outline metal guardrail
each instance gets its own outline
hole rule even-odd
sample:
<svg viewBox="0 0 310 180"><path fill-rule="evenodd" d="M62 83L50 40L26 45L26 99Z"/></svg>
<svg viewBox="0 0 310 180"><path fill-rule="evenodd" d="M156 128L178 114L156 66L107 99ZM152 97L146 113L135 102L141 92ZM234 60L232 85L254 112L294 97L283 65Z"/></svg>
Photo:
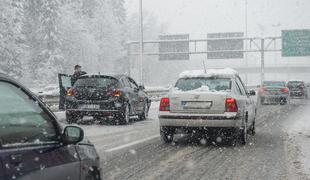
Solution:
<svg viewBox="0 0 310 180"><path fill-rule="evenodd" d="M161 88L163 89L158 88L156 89L146 89L146 91L150 97L152 101L159 101L160 99L168 94L169 90L168 88ZM52 110L56 111L58 110L59 96L60 95L39 95L39 96ZM248 89L257 89L257 86L247 86Z"/></svg>

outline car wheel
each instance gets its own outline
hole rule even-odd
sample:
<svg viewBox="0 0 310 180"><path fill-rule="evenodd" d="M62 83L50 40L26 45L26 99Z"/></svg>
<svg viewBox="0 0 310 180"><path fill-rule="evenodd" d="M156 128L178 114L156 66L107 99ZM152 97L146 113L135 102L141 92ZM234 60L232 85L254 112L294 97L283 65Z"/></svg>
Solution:
<svg viewBox="0 0 310 180"><path fill-rule="evenodd" d="M93 169L95 170L88 172L88 173L85 178L85 180L100 180L101 178L100 179L100 174L97 170Z"/></svg>
<svg viewBox="0 0 310 180"><path fill-rule="evenodd" d="M174 134L174 130L170 129L172 128L166 127L162 127L160 128L160 132L161 140L165 143L171 143L173 140Z"/></svg>
<svg viewBox="0 0 310 180"><path fill-rule="evenodd" d="M80 118L78 115L74 114L67 114L66 112L66 120L68 124L76 123Z"/></svg>
<svg viewBox="0 0 310 180"><path fill-rule="evenodd" d="M241 131L239 137L240 135L240 141L242 145L245 145L247 142L248 135L247 130L247 122L245 122L243 126L243 129Z"/></svg>
<svg viewBox="0 0 310 180"><path fill-rule="evenodd" d="M254 120L252 125L249 131L250 134L254 136L256 134L255 125L255 120Z"/></svg>
<svg viewBox="0 0 310 180"><path fill-rule="evenodd" d="M263 98L261 98L261 105L264 105L265 103L265 99Z"/></svg>
<svg viewBox="0 0 310 180"><path fill-rule="evenodd" d="M124 108L122 113L121 114L119 119L118 117L118 122L119 122L118 124L124 125L129 124L130 120L130 113L129 106L127 103Z"/></svg>
<svg viewBox="0 0 310 180"><path fill-rule="evenodd" d="M145 103L144 104L143 112L139 115L139 120L146 120L147 119L149 110L148 105L149 104Z"/></svg>

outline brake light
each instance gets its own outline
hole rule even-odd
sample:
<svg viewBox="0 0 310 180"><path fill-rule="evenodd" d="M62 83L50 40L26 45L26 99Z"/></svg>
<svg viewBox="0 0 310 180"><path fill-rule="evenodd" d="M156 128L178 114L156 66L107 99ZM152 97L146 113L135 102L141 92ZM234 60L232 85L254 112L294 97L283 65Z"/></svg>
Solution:
<svg viewBox="0 0 310 180"><path fill-rule="evenodd" d="M120 97L121 95L121 91L118 89L114 89L113 92L113 96L116 97Z"/></svg>
<svg viewBox="0 0 310 180"><path fill-rule="evenodd" d="M259 91L262 93L267 91L267 88L266 87L262 87L262 89L261 87Z"/></svg>
<svg viewBox="0 0 310 180"><path fill-rule="evenodd" d="M76 92L77 91L73 88L71 88L67 90L67 96L74 96Z"/></svg>
<svg viewBox="0 0 310 180"><path fill-rule="evenodd" d="M289 89L288 88L284 88L280 90L282 91L281 92L285 93L289 93Z"/></svg>
<svg viewBox="0 0 310 180"><path fill-rule="evenodd" d="M226 101L226 108L225 112L238 112L237 102L236 99L232 98L227 98Z"/></svg>
<svg viewBox="0 0 310 180"><path fill-rule="evenodd" d="M170 111L170 102L169 98L162 98L160 102L159 112L160 111Z"/></svg>

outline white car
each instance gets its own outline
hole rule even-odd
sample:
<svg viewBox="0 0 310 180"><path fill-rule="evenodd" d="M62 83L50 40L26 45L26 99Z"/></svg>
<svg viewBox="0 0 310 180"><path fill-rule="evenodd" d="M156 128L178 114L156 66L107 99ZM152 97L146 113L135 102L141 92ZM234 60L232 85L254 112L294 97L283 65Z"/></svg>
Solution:
<svg viewBox="0 0 310 180"><path fill-rule="evenodd" d="M232 137L239 138L242 144L246 144L248 132L253 135L255 134L255 127L256 105L253 99L249 96L255 96L255 91L248 92L244 84L236 71L232 69L227 68L225 69L212 69L204 71L186 71L180 74L179 78L176 83L174 88L170 91L168 96L161 99L159 110L160 130L161 137L164 142L168 143L173 141L174 134L178 132L177 130L186 130L186 132L199 130L203 130L210 136L216 132L230 130L226 132L231 132Z"/></svg>

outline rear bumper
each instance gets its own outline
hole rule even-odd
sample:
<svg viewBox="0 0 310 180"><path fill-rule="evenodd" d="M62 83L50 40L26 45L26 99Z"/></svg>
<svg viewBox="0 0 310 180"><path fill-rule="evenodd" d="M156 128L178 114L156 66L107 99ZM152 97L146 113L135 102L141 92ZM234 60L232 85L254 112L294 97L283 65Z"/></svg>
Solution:
<svg viewBox="0 0 310 180"><path fill-rule="evenodd" d="M291 91L290 93L290 97L295 98L304 98L305 97L307 93L302 91Z"/></svg>
<svg viewBox="0 0 310 180"><path fill-rule="evenodd" d="M242 117L237 117L237 116L236 112L235 114L231 114L223 115L225 114L219 115L161 115L159 116L160 126L184 127L219 127L224 128L241 127L243 123Z"/></svg>
<svg viewBox="0 0 310 180"><path fill-rule="evenodd" d="M87 110L71 109L67 109L66 112L67 115L84 116L101 116L105 117L114 116L121 114L121 110Z"/></svg>
<svg viewBox="0 0 310 180"><path fill-rule="evenodd" d="M287 99L289 96L289 94L285 94L281 95L261 95L261 98L268 99L276 99L274 100L279 99Z"/></svg>

